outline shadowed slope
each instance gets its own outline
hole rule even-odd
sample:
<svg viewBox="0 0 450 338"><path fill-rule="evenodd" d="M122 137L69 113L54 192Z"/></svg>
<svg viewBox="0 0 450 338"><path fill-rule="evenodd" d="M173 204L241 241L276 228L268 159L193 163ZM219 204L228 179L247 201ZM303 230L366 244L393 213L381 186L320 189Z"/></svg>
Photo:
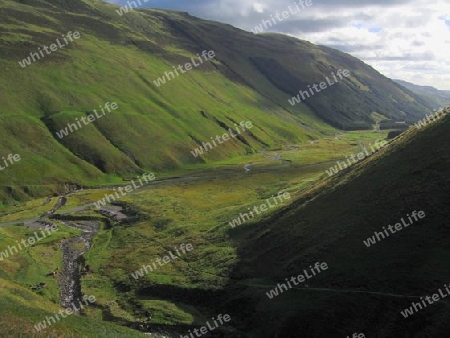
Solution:
<svg viewBox="0 0 450 338"><path fill-rule="evenodd" d="M434 304L406 319L399 312L410 306L412 299L348 292L344 290L377 292L411 296L430 296L447 283L450 275L448 268L450 238L447 203L450 197L450 179L448 172L450 157L446 147L450 140L449 132L450 121L448 117L421 132L411 129L397 139L382 152L359 164L350 173L341 173L276 215L269 221L255 226L246 234L240 233L242 262L234 272L234 278L242 280L248 285L239 295L237 303L245 299L248 307L243 307L243 313L250 316L249 324L254 320L265 324L253 331L264 337L294 337L293 330L308 332L308 337L333 336L350 334L349 327L368 336L391 337L427 335L435 337L442 335L450 328L445 318L449 315L447 298ZM310 288L326 288L334 290L289 290L271 301L265 293L287 278L298 275L317 261L327 263L329 268L307 282ZM399 222L414 210L426 212L425 218L368 247L362 242L384 228Z"/></svg>

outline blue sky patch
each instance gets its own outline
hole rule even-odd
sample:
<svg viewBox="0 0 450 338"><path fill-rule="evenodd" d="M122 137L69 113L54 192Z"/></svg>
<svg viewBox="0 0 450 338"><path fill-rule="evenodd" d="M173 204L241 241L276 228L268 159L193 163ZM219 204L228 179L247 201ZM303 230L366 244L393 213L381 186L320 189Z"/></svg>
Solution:
<svg viewBox="0 0 450 338"><path fill-rule="evenodd" d="M372 27L367 30L372 33L377 33L379 32L384 28L380 27Z"/></svg>

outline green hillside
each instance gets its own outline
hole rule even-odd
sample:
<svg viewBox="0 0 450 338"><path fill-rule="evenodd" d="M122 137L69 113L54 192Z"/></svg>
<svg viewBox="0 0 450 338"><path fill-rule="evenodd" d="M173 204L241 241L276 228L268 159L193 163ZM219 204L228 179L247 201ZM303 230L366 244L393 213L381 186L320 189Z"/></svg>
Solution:
<svg viewBox="0 0 450 338"><path fill-rule="evenodd" d="M134 10L120 17L116 12L117 7L97 1L56 1L0 1L0 80L1 134L4 141L0 147L0 154L19 153L23 160L7 173L0 175L0 197L3 201L47 194L63 182L75 182L87 185L100 182L115 182L121 177L148 170L163 173L188 166L212 162L290 143L297 143L334 133L332 126L347 130L364 128L372 129L374 111L393 121L416 121L428 111L415 97L362 62L338 51L283 36L270 34L257 36L226 25L198 19L185 13L156 10ZM345 81L317 94L304 104L290 105L287 101L307 84L322 81L338 69L350 69L352 76ZM220 151L210 151L196 158L190 151L241 121L252 121L254 128L240 139L234 139L222 145ZM216 52L214 59L158 87L153 82L177 65L186 63L204 50ZM118 109L61 139L55 133L108 103L117 102ZM55 43L70 31L80 33L80 38L53 52L23 68L18 63L40 49Z"/></svg>

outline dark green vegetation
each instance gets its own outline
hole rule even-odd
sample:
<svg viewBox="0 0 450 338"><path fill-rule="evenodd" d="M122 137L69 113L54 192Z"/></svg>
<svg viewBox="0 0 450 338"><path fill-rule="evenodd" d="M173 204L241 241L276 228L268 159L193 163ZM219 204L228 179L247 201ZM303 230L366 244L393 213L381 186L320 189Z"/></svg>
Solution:
<svg viewBox="0 0 450 338"><path fill-rule="evenodd" d="M258 327L250 328L258 337L293 336L291 332L308 332L308 337L331 337L344 336L353 332L362 332L369 337L439 337L450 331L448 319L450 312L448 299L440 301L406 319L399 312L410 306L413 299L380 295L337 292L347 290L367 291L412 296L431 295L448 283L449 237L448 210L447 204L450 198L450 181L448 173L450 158L448 150L450 121L448 117L420 133L409 129L383 151L357 166L350 172L335 177L326 184L314 188L297 201L268 220L258 224L236 237L240 244L238 249L239 263L232 273L233 278L243 283L248 282L246 287L236 292L234 302L230 302L229 308L239 312L238 318L246 318L246 324L258 321ZM264 294L270 288L290 277L302 273L303 269L316 261L328 263L329 269L309 281L309 288L329 288L335 290L291 290L272 300ZM395 223L415 210L425 210L426 218L368 248L362 243L376 231Z"/></svg>
<svg viewBox="0 0 450 338"><path fill-rule="evenodd" d="M117 7L96 1L62 1L29 0L25 1L3 1L0 6L0 76L1 136L0 154L19 153L23 159L8 174L0 176L0 197L1 201L22 200L28 196L46 195L54 191L60 182L77 182L86 185L102 182L116 182L120 177L151 169L163 173L192 164L209 163L266 148L314 139L335 133L326 122L340 129L370 128L376 122L373 113L390 120L411 122L420 119L428 110L418 98L360 61L343 53L284 36L269 34L255 35L223 24L201 20L184 13L155 10L134 10L120 17L115 11ZM201 158L194 158L189 151L242 120L251 120L255 126L244 139L226 142L219 151L210 151ZM353 74L348 80L316 95L309 102L291 107L287 100L306 85L321 82L334 71L347 68ZM185 63L204 50L215 50L216 59L180 76L158 88L152 82L175 66ZM116 102L120 108L60 140L54 133L107 102ZM45 45L50 46L69 31L81 33L81 38L24 68L17 63Z"/></svg>
<svg viewBox="0 0 450 338"><path fill-rule="evenodd" d="M0 156L18 152L23 160L0 174L1 221L5 223L33 218L46 212L56 201L46 204L46 197L61 190L61 183L70 182L90 186L123 184L123 180L149 170L157 172L157 182L135 191L118 201L131 217L122 223L103 217L90 208L56 217L62 229L53 237L0 262L2 336L33 335L33 325L60 309L56 280L47 274L62 267L60 241L78 233L59 222L90 220L102 225L89 251L81 259L91 270L81 281L83 294L96 296L97 302L87 310L86 317L75 315L54 325L41 336L108 337L143 336L136 329L185 333L221 313L231 314L231 324L216 331L218 336L281 337L336 337L363 331L368 337L435 336L447 332L445 300L405 320L399 312L410 305L410 299L353 292L358 291L416 295L431 294L448 281L444 201L448 201L448 118L419 131L408 130L379 153L331 179L324 172L339 159L358 152L360 139L367 145L386 137L388 131L352 131L335 138L340 129L372 129L372 125L407 126L435 107L354 58L334 50L272 33L257 36L226 25L197 19L185 13L151 10L132 11L119 18L114 6L95 1L61 1L29 0L0 2L1 139ZM291 290L270 301L264 293L317 261L326 262L330 268L309 282L310 289ZM189 151L244 119L255 125L243 139L230 141L196 159ZM424 221L366 249L363 240L414 210L423 210L428 214ZM338 69L350 69L351 78L291 108L287 100L309 84L318 83ZM291 192L292 200L231 230L228 221L282 190ZM23 69L17 63L41 45L48 45L70 30L81 32L81 39ZM204 50L215 50L216 59L157 88L152 81ZM107 102L117 102L119 109L61 140L54 133ZM192 243L194 251L136 280L130 274L184 243ZM112 189L89 189L70 195L60 214L96 201ZM0 227L0 252L33 232L16 226ZM260 152L270 148L268 156L280 152L291 164L271 160ZM46 281L46 288L32 292L29 286ZM250 162L253 168L246 174L242 166ZM298 146L300 150L285 150L287 146Z"/></svg>

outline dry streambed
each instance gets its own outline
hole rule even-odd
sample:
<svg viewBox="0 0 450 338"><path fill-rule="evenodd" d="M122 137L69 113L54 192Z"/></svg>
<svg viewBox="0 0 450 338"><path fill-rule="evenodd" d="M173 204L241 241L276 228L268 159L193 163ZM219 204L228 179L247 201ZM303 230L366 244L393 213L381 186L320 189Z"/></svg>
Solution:
<svg viewBox="0 0 450 338"><path fill-rule="evenodd" d="M63 266L59 281L59 290L61 302L61 306L65 308L73 308L73 304L82 298L81 284L80 280L81 276L80 265L80 257L90 249L94 237L98 231L100 225L94 221L79 221L75 222L65 222L66 225L72 228L77 229L82 231L82 235L68 239L62 241L61 245L63 258Z"/></svg>

